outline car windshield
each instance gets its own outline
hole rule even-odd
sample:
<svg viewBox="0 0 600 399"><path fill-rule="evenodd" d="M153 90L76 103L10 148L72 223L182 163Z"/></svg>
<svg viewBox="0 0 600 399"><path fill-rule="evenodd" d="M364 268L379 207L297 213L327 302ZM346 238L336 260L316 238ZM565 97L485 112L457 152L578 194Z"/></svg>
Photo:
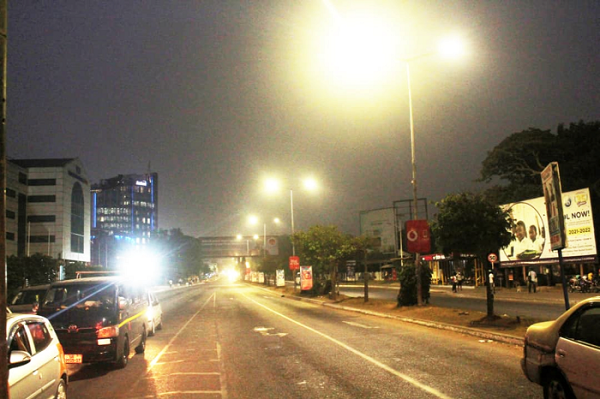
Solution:
<svg viewBox="0 0 600 399"><path fill-rule="evenodd" d="M12 301L12 305L32 304L36 302L40 302L46 292L45 288L40 290L32 290L22 291L18 293Z"/></svg>
<svg viewBox="0 0 600 399"><path fill-rule="evenodd" d="M65 308L83 308L87 309L102 308L114 308L115 304L115 285L104 283L99 285L81 284L72 284L52 287L47 294L43 305L44 307Z"/></svg>

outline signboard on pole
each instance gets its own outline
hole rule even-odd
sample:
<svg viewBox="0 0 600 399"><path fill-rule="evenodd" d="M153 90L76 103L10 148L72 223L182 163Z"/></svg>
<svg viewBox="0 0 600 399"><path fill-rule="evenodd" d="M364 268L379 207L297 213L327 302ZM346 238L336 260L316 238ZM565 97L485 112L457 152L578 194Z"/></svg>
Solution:
<svg viewBox="0 0 600 399"><path fill-rule="evenodd" d="M301 290L308 290L312 289L313 285L313 283L312 266L300 266L300 274L301 280L300 284L301 286Z"/></svg>
<svg viewBox="0 0 600 399"><path fill-rule="evenodd" d="M410 220L406 222L405 230L406 228L407 246L407 252L413 253L428 254L431 250L431 244L429 228L427 220Z"/></svg>
<svg viewBox="0 0 600 399"><path fill-rule="evenodd" d="M551 162L541 173L541 174L546 210L548 221L551 249L556 250L565 248L567 245L566 238L564 217L562 203L562 193L558 162Z"/></svg>
<svg viewBox="0 0 600 399"><path fill-rule="evenodd" d="M283 269L280 269L276 270L276 286L279 287L284 287L285 285L285 274Z"/></svg>
<svg viewBox="0 0 600 399"><path fill-rule="evenodd" d="M289 266L290 270L296 270L300 268L300 260L298 256L290 256L289 259Z"/></svg>

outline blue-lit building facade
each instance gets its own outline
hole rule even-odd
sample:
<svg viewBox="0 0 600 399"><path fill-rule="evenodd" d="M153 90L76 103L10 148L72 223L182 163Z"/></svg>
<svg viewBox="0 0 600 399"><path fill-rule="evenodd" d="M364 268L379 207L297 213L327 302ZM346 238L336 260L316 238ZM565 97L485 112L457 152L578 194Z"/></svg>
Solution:
<svg viewBox="0 0 600 399"><path fill-rule="evenodd" d="M93 184L91 188L92 250L92 264L112 268L123 253L136 245L144 245L149 243L152 233L158 229L158 173L148 173L146 174L137 174L119 175L115 177L101 180L99 184Z"/></svg>

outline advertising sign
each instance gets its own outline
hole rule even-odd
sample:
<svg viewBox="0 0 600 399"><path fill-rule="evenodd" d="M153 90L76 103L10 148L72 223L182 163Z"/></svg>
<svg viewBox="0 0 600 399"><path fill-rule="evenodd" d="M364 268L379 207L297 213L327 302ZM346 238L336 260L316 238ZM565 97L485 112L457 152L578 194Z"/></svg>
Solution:
<svg viewBox="0 0 600 399"><path fill-rule="evenodd" d="M301 290L308 290L312 289L313 285L313 283L312 266L300 266L300 273L301 281L300 286L301 284Z"/></svg>
<svg viewBox="0 0 600 399"><path fill-rule="evenodd" d="M564 216L560 200L562 193L559 171L557 162L551 162L541 173L542 183L548 221L551 249L556 250L567 247L566 239Z"/></svg>
<svg viewBox="0 0 600 399"><path fill-rule="evenodd" d="M259 272L258 275L258 282L262 284L265 282L265 277L264 272Z"/></svg>
<svg viewBox="0 0 600 399"><path fill-rule="evenodd" d="M363 235L374 238L373 242L374 248L382 253L395 253L396 241L396 235L394 208L385 208L366 211L361 211L359 215L360 219L360 234Z"/></svg>
<svg viewBox="0 0 600 399"><path fill-rule="evenodd" d="M512 222L512 227L515 238L508 246L501 249L499 253L501 267L506 267L544 263L558 263L558 253L553 251L548 233L549 229L547 225L546 208L543 196L534 199L503 205L502 208L509 211ZM560 205L563 213L568 247L562 250L563 259L565 263L575 263L596 262L597 254L589 188L579 190L563 193Z"/></svg>
<svg viewBox="0 0 600 399"><path fill-rule="evenodd" d="M300 268L300 260L298 256L290 256L289 259L289 266L290 270L296 270Z"/></svg>
<svg viewBox="0 0 600 399"><path fill-rule="evenodd" d="M431 246L429 228L427 220L410 220L406 222L407 251L408 253L415 253L426 254L431 251Z"/></svg>
<svg viewBox="0 0 600 399"><path fill-rule="evenodd" d="M284 287L285 285L285 274L283 269L280 269L276 270L276 286L279 287Z"/></svg>

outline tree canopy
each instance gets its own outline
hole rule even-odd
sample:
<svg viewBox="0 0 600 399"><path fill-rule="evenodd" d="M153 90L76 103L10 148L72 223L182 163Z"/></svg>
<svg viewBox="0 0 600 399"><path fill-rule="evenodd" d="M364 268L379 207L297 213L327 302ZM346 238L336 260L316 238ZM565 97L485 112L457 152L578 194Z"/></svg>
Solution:
<svg viewBox="0 0 600 399"><path fill-rule="evenodd" d="M297 232L291 237L303 264L312 266L314 274L322 274L330 272L331 268L334 264L338 264L342 261L347 259L357 251L352 236L341 232L337 226L312 226L309 230Z"/></svg>
<svg viewBox="0 0 600 399"><path fill-rule="evenodd" d="M438 250L446 255L456 252L474 254L483 262L486 258L488 253L494 252L510 243L512 235L510 228L510 216L508 212L503 210L493 201L481 194L465 193L451 194L435 204L438 209L438 213L431 226L432 233Z"/></svg>
<svg viewBox="0 0 600 399"><path fill-rule="evenodd" d="M563 190L568 191L589 187L592 198L592 205L600 201L600 176L597 172L600 168L600 159L597 155L600 150L600 121L572 123L567 127L559 124L556 135L550 131L532 128L510 135L489 152L482 165L480 181L489 182L498 177L502 183L495 185L485 193L496 200L498 204L513 202L543 196L540 173L548 163L555 161L559 163Z"/></svg>

